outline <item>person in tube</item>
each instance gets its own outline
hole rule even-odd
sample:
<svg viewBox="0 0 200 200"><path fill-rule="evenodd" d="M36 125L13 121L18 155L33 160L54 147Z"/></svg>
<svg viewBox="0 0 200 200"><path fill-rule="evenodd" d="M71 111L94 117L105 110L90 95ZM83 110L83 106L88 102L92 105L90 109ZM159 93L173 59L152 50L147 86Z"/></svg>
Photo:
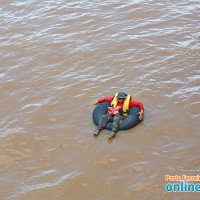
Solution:
<svg viewBox="0 0 200 200"><path fill-rule="evenodd" d="M94 135L98 136L101 130L105 127L108 122L113 122L112 129L111 134L110 132L109 138L114 138L119 128L119 127L123 120L128 114L129 107L130 108L135 106L139 106L140 107L139 118L141 121L143 118L144 112L144 108L142 103L135 101L131 100L131 96L123 92L117 92L114 97L109 97L98 100L93 102L93 105L97 105L102 103L106 101L110 101L112 107L108 107L108 113L102 116L100 120L97 128L94 133Z"/></svg>

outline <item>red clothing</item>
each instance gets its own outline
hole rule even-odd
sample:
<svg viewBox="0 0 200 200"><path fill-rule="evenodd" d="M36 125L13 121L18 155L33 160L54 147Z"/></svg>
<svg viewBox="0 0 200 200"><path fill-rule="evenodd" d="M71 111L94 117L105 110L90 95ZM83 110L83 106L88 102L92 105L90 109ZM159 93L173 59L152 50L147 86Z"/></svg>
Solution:
<svg viewBox="0 0 200 200"><path fill-rule="evenodd" d="M131 100L129 102L129 107L139 106L140 108L140 110L144 110L143 104L139 102ZM106 101L108 101L112 102L113 98L114 97L106 97L108 98L101 99L97 102L100 103L102 103ZM123 104L118 102L117 106L119 106L123 111Z"/></svg>

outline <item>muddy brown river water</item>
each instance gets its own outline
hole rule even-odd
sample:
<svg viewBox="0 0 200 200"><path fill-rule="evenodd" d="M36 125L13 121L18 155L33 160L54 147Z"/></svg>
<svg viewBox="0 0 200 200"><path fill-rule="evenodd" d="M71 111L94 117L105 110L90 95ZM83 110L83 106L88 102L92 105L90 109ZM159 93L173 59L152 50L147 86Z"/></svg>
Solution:
<svg viewBox="0 0 200 200"><path fill-rule="evenodd" d="M0 200L134 200L151 200L184 200L188 199L199 200L199 192L166 192L166 184L174 182L165 180L165 175L192 176L200 175L200 64L200 0L169 1L159 0L133 0L121 1L117 0L95 1L48 0L43 1L29 0L25 1L15 0L8 1L2 0L0 4L0 100L1 106L0 119ZM92 135L96 127L92 120L92 113L94 106L90 103L96 100L113 95L119 91L124 91L132 95L134 100L143 103L145 110L144 120L137 126L127 131L119 131L114 140L108 141L109 131L105 130L96 138ZM199 181L190 183L200 184Z"/></svg>

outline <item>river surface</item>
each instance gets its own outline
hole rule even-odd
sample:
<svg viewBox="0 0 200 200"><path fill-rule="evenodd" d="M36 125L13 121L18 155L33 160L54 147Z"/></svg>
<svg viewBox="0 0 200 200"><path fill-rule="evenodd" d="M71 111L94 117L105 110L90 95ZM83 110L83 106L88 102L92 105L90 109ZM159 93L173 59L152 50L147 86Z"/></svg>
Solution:
<svg viewBox="0 0 200 200"><path fill-rule="evenodd" d="M23 1L19 0L0 0L0 100L1 106L0 119L0 200L138 200L184 200L188 199L199 200L199 192L166 192L166 186L165 175L182 175L195 176L200 175L200 55L200 0L176 0L172 1L158 0L130 0L124 1L114 0L96 1L83 0L79 1L65 0L46 0L42 1L32 0ZM95 106L90 104L95 100L114 95L117 91L124 91L132 95L133 99L144 104L145 112L144 119L138 126L126 131L120 131L113 140L108 140L109 131L105 130L97 137L93 137L93 132L96 127L92 120L92 113Z"/></svg>

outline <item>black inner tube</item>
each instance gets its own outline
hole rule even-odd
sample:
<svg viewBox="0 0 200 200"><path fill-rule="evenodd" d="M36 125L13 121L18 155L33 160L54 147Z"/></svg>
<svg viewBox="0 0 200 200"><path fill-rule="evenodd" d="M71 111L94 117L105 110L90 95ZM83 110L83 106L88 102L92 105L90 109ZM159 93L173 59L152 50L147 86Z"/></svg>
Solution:
<svg viewBox="0 0 200 200"><path fill-rule="evenodd" d="M140 110L139 106L134 106L129 109L129 113L127 117L125 117L122 123L119 128L119 130L125 130L133 128L135 126L141 122L141 120L139 118L139 114L136 113L140 112ZM108 112L108 107L112 106L110 105L112 104L108 101L104 102L95 107L95 109L93 111L92 117L95 124L98 125L99 122L102 116ZM106 129L111 130L112 128L112 123L114 122L108 122L105 128Z"/></svg>

